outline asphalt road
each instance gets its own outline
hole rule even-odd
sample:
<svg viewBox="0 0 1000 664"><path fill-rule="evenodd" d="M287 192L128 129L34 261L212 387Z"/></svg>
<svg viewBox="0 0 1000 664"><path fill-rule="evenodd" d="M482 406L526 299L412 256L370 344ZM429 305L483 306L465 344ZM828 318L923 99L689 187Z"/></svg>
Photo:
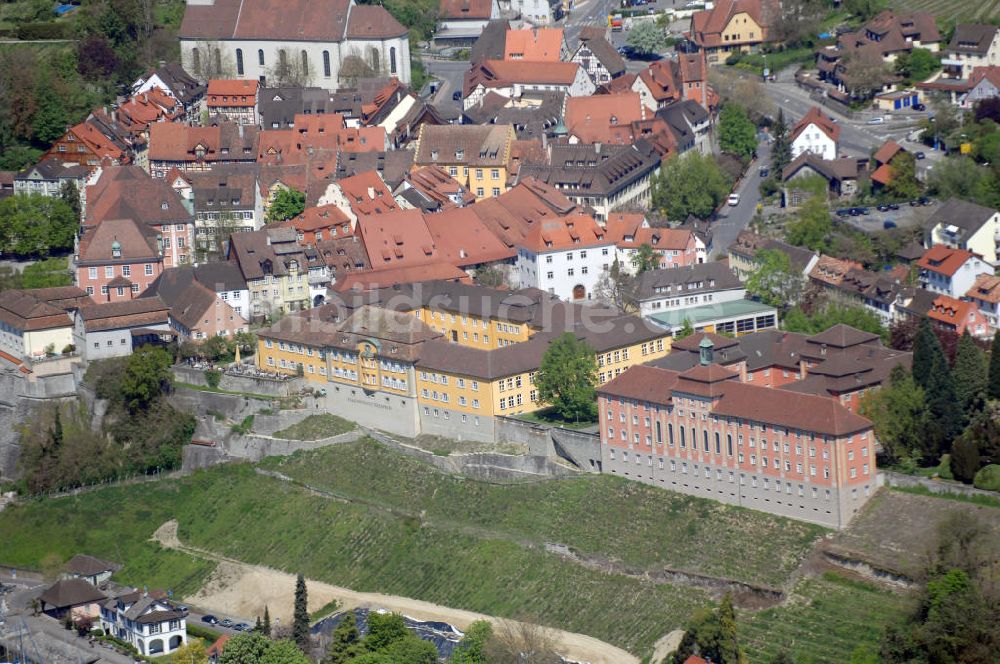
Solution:
<svg viewBox="0 0 1000 664"><path fill-rule="evenodd" d="M740 194L739 205L733 206L725 205L720 211L717 218L711 225L712 233L713 257L726 254L730 245L741 231L745 230L756 213L756 207L760 200L759 186L762 179L759 170L762 165L770 166L771 153L770 144L764 140L757 148L758 158L750 165L744 178L734 191Z"/></svg>

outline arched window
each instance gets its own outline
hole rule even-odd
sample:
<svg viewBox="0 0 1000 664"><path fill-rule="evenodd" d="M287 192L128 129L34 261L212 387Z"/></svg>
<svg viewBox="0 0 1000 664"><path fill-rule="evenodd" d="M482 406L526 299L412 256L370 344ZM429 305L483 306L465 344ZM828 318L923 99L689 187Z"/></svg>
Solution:
<svg viewBox="0 0 1000 664"><path fill-rule="evenodd" d="M389 55L390 59L390 74L397 74L396 47L390 47Z"/></svg>
<svg viewBox="0 0 1000 664"><path fill-rule="evenodd" d="M656 443L662 444L663 440L662 433L662 425L660 421L655 421L656 439Z"/></svg>
<svg viewBox="0 0 1000 664"><path fill-rule="evenodd" d="M308 79L308 68L309 70L308 61L308 56L307 51L303 49L301 52L301 59L302 75L304 79Z"/></svg>
<svg viewBox="0 0 1000 664"><path fill-rule="evenodd" d="M222 70L221 49L216 48L214 53L215 59L215 70L217 74L221 74Z"/></svg>
<svg viewBox="0 0 1000 664"><path fill-rule="evenodd" d="M686 446L685 429L684 425L680 425L679 430L680 447L685 448Z"/></svg>
<svg viewBox="0 0 1000 664"><path fill-rule="evenodd" d="M329 51L324 50L322 54L323 62L324 76L327 78L331 77L331 71L330 56Z"/></svg>
<svg viewBox="0 0 1000 664"><path fill-rule="evenodd" d="M196 73L196 74L200 73L201 66L200 57L200 53L198 47L194 47L192 50L192 57L193 67Z"/></svg>
<svg viewBox="0 0 1000 664"><path fill-rule="evenodd" d="M720 435L717 431L714 435L715 439L715 454L721 454L721 440Z"/></svg>
<svg viewBox="0 0 1000 664"><path fill-rule="evenodd" d="M287 76L287 70L288 66L287 57L287 51L284 49L279 49L279 67L281 71L281 76Z"/></svg>
<svg viewBox="0 0 1000 664"><path fill-rule="evenodd" d="M697 440L696 431L693 425L690 430L690 434L691 450L697 450Z"/></svg>
<svg viewBox="0 0 1000 664"><path fill-rule="evenodd" d="M265 59L264 50L262 49L258 49L258 62L260 67L264 67L265 65Z"/></svg>
<svg viewBox="0 0 1000 664"><path fill-rule="evenodd" d="M727 434L727 453L729 457L733 456L733 443L732 434Z"/></svg>
<svg viewBox="0 0 1000 664"><path fill-rule="evenodd" d="M237 75L242 76L244 75L244 70L243 53L242 49L236 48L236 57Z"/></svg>
<svg viewBox="0 0 1000 664"><path fill-rule="evenodd" d="M377 47L370 47L369 59L369 63L371 68L376 75L380 73L380 56L379 51Z"/></svg>
<svg viewBox="0 0 1000 664"><path fill-rule="evenodd" d="M707 430L703 430L703 449L706 453L710 451L709 444L709 435Z"/></svg>
<svg viewBox="0 0 1000 664"><path fill-rule="evenodd" d="M674 447L674 431L672 423L668 423L667 427L668 433L668 440L669 446Z"/></svg>

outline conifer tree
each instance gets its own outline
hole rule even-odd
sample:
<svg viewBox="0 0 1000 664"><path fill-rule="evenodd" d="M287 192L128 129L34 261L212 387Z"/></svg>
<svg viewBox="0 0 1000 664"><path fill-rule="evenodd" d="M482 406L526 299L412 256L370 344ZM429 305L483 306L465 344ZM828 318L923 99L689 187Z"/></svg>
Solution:
<svg viewBox="0 0 1000 664"><path fill-rule="evenodd" d="M986 396L987 380L987 367L983 353L966 330L960 338L957 348L955 362L952 372L954 385L958 403L961 408L961 423L963 427L969 423L976 413L982 410Z"/></svg>
<svg viewBox="0 0 1000 664"><path fill-rule="evenodd" d="M299 573L296 580L296 585L294 601L294 609L292 631L292 638L297 645L304 651L308 648L310 640L309 629L309 616L307 608L307 590L303 574Z"/></svg>
<svg viewBox="0 0 1000 664"><path fill-rule="evenodd" d="M932 365L937 354L943 354L938 341L926 317L920 323L914 341L913 347L912 376L919 387L926 389Z"/></svg>
<svg viewBox="0 0 1000 664"><path fill-rule="evenodd" d="M347 611L333 632L330 645L323 664L341 664L350 660L357 656L360 651L359 643L361 639L353 611Z"/></svg>
<svg viewBox="0 0 1000 664"><path fill-rule="evenodd" d="M271 625L268 606L265 604L265 608L261 632L266 636L270 638L271 634Z"/></svg>
<svg viewBox="0 0 1000 664"><path fill-rule="evenodd" d="M1000 330L998 330L994 336L990 352L989 372L988 379L988 397L991 399L1000 399Z"/></svg>

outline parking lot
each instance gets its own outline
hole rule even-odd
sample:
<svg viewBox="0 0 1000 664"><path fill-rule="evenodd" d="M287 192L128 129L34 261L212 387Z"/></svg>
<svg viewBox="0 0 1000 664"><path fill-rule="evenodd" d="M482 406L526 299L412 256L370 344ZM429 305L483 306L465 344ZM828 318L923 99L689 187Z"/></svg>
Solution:
<svg viewBox="0 0 1000 664"><path fill-rule="evenodd" d="M922 227L925 223L936 210L939 204L936 200L928 199L925 205L910 205L907 201L897 204L897 209L886 209L880 210L875 206L867 207L869 214L845 215L839 213L852 208L836 208L836 219L870 234L893 228L911 228Z"/></svg>

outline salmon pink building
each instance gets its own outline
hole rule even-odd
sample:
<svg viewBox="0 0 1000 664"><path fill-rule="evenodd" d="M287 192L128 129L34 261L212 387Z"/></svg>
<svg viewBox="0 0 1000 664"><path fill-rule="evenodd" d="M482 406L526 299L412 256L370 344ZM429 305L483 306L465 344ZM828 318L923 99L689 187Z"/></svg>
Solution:
<svg viewBox="0 0 1000 664"><path fill-rule="evenodd" d="M827 397L776 389L740 381L740 373L714 362L714 344L706 336L700 343L700 363L682 372L642 365L633 367L598 390L602 471L680 492L837 528L844 528L877 488L872 422Z"/></svg>

